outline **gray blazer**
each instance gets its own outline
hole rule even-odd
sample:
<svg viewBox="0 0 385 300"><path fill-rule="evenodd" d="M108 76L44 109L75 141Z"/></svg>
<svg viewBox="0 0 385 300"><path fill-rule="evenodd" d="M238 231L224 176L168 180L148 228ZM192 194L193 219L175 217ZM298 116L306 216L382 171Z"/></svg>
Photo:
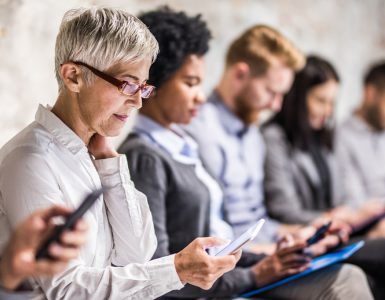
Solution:
<svg viewBox="0 0 385 300"><path fill-rule="evenodd" d="M282 128L278 125L274 124L270 124L262 129L266 145L265 178L264 182L265 190L265 200L268 211L271 216L285 223L299 223L304 224L310 222L321 215L320 214L330 208L326 203L322 203L318 198L321 190L320 179L316 167L309 154L298 149L291 147ZM333 155L325 149L324 151L330 170L332 181L332 197L331 202L333 207L338 204L339 195L337 169Z"/></svg>

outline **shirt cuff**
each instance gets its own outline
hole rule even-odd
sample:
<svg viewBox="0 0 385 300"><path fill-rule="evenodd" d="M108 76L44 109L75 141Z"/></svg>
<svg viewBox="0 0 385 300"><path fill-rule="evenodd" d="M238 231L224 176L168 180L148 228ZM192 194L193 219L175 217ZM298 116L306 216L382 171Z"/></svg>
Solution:
<svg viewBox="0 0 385 300"><path fill-rule="evenodd" d="M103 186L108 188L115 186L119 184L129 183L131 182L130 177L129 169L128 168L127 159L125 155L120 155L116 157L104 159L94 160L94 165L97 170L101 180Z"/></svg>
<svg viewBox="0 0 385 300"><path fill-rule="evenodd" d="M178 290L184 287L184 284L182 283L176 270L174 261L175 259L175 254L152 260L146 263L146 267L149 274L150 274L151 280L156 281L158 284L161 278L163 284L165 285L167 290L171 291L172 290Z"/></svg>

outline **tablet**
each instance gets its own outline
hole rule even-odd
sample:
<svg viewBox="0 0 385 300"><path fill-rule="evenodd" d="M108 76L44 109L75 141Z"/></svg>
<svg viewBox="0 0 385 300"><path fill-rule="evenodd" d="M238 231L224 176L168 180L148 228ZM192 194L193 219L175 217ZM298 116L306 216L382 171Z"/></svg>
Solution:
<svg viewBox="0 0 385 300"><path fill-rule="evenodd" d="M216 256L225 256L235 252L247 243L255 238L259 232L263 225L265 221L264 219L260 219L256 224L251 227L245 232L237 238L229 243L229 244L214 255Z"/></svg>
<svg viewBox="0 0 385 300"><path fill-rule="evenodd" d="M297 279L305 276L339 262L343 261L348 258L364 246L365 241L359 241L343 248L330 253L325 254L316 258L314 258L310 264L310 267L302 272L289 276L278 281L267 285L253 291L248 292L239 296L242 298L248 298L254 296L290 282Z"/></svg>

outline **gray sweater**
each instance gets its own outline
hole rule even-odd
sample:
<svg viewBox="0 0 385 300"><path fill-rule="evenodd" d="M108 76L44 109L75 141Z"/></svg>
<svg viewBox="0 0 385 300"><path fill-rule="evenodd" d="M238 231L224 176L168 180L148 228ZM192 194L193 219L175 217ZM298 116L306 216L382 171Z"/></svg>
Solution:
<svg viewBox="0 0 385 300"><path fill-rule="evenodd" d="M153 258L165 256L180 251L196 238L209 235L210 213L210 198L208 190L195 174L193 166L187 165L177 162L163 150L137 135L130 134L118 151L126 154L132 179L135 183L135 187L147 196L153 219L158 242L158 247ZM248 267L260 260L263 256L245 253L239 267L221 277L210 290L206 291L196 287L188 285L181 290L169 293L166 297L175 298L224 297L235 296L245 291L250 290L256 287L255 276Z"/></svg>
<svg viewBox="0 0 385 300"><path fill-rule="evenodd" d="M263 135L266 143L265 180L265 200L268 211L271 216L285 223L308 223L319 217L321 213L337 205L340 198L339 182L337 176L337 170L334 157L325 148L323 152L330 170L332 181L332 193L331 206L324 203L318 198L321 194L323 189L317 169L309 153L300 150L292 147L286 137L285 133L279 125L275 124L270 124L263 128Z"/></svg>
<svg viewBox="0 0 385 300"><path fill-rule="evenodd" d="M338 129L337 132L336 147L339 170L342 179L343 201L352 206L360 206L370 199L379 199L385 201L385 131L377 132L371 129L365 122L355 115L351 115Z"/></svg>

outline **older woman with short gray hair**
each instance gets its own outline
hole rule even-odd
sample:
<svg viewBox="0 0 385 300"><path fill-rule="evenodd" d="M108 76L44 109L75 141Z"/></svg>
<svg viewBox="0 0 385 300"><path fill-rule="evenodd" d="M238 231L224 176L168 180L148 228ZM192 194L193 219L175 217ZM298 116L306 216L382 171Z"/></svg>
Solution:
<svg viewBox="0 0 385 300"><path fill-rule="evenodd" d="M155 88L147 84L149 69L158 52L158 43L143 23L133 16L123 11L105 8L71 10L65 14L56 42L55 59L56 76L59 84L59 95L53 107L39 106L35 121L7 143L0 151L0 250L12 227L36 209L53 205L77 207L86 194L103 186L105 191L85 217L90 226L89 240L77 259L62 273L52 278L35 278L40 290L48 299L144 299L155 298L173 289L180 289L185 282L208 289L219 276L233 268L241 253L220 258L208 256L204 249L222 242L211 237L198 239L176 254L150 261L156 248L154 228L146 197L135 189L130 177L125 156L119 155L109 144L106 137L119 135L131 112L141 106L141 99L150 97Z"/></svg>

